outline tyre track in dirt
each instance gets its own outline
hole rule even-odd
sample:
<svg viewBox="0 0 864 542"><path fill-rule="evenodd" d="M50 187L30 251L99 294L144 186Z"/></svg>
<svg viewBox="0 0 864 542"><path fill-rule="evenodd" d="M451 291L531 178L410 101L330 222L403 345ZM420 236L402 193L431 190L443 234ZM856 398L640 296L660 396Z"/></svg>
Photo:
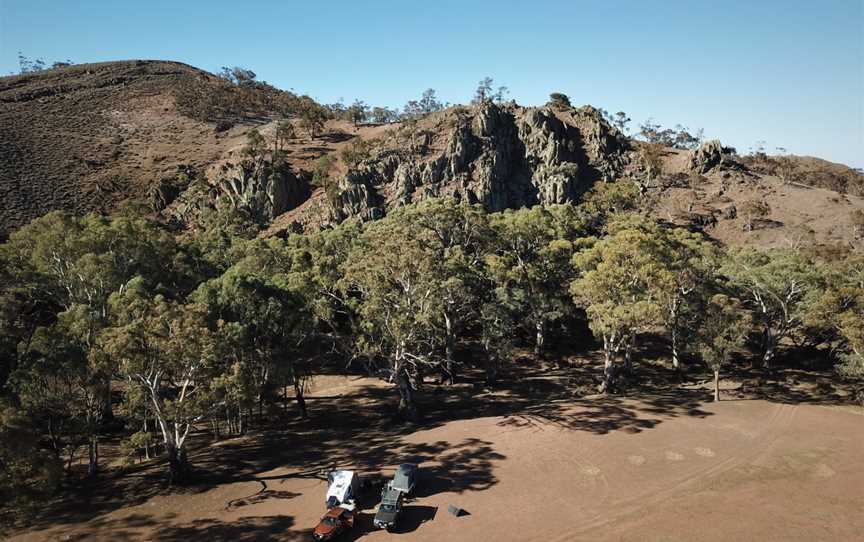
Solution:
<svg viewBox="0 0 864 542"><path fill-rule="evenodd" d="M754 441L741 443L734 449L723 453L732 453L731 456L711 466L691 473L659 491L647 493L599 505L609 510L579 523L578 527L558 537L538 536L531 541L560 542L585 539L596 540L601 539L603 535L596 532L604 526L627 519L652 506L668 502L688 490L692 490L705 482L745 464L762 462L769 455L779 439L784 435L784 431L792 422L798 409L798 405L776 404L770 417L764 424L764 431L754 437ZM608 493L601 498L609 499Z"/></svg>

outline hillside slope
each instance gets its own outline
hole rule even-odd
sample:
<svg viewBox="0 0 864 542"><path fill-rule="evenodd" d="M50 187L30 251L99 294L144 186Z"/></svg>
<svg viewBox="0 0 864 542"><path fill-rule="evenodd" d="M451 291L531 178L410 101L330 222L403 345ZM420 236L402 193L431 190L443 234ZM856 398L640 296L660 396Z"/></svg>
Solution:
<svg viewBox="0 0 864 542"><path fill-rule="evenodd" d="M0 78L0 239L34 218L58 208L80 215L87 212L109 213L127 199L148 204L157 215L184 228L194 224L201 208L225 206L243 207L272 236L313 229L356 215L371 220L397 205L446 194L485 205L490 210L576 201L595 183L630 176L645 176L639 145L610 126L595 108L520 107L514 103L455 107L401 123L353 126L345 121L329 120L320 134L309 135L292 114L271 104L273 89L265 84L264 109L243 111L229 122L188 112L188 104L225 91L225 80L182 63L157 61L126 61L72 66L31 74ZM646 205L659 218L701 229L724 242L770 245L792 242L845 243L854 241L853 211L863 209L860 174L844 166L809 158L791 158L780 168L774 160L743 160L738 167L713 167L701 172L692 171L688 152L666 148L659 178L645 189ZM288 115L296 127L277 162L251 169L243 152L250 130L258 130L270 145L275 137L278 120ZM316 161L325 154L334 157L325 180L312 184ZM756 219L741 210L752 206L761 201L762 213Z"/></svg>
<svg viewBox="0 0 864 542"><path fill-rule="evenodd" d="M175 175L179 168L203 168L219 159L245 139L248 122L218 133L214 123L194 119L182 114L176 104L177 94L193 84L216 89L221 82L213 75L181 63L157 61L125 61L78 65L0 79L0 236L51 210L62 209L78 214L89 212L107 212L119 202L127 199L146 200L149 190L162 177Z"/></svg>

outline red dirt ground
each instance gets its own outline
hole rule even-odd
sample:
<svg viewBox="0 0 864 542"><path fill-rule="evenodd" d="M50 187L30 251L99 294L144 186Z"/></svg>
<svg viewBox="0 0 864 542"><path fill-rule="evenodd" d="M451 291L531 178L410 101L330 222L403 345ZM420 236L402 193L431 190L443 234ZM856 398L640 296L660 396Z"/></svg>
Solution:
<svg viewBox="0 0 864 542"><path fill-rule="evenodd" d="M864 471L860 468L864 442L864 418L860 409L783 401L733 399L711 404L708 390L680 388L671 393L647 393L637 398L550 395L543 383L529 384L525 395L505 397L485 391L477 404L462 403L429 390L425 392L440 408L459 411L466 419L429 420L418 430L391 424L381 406L393 392L382 383L368 378L324 377L317 381L310 404L313 414L328 421L295 427L279 436L254 435L209 446L193 454L193 461L206 480L198 486L172 493L149 478L147 468L130 473L103 492L76 504L74 513L54 515L8 540L18 542L42 540L134 541L227 540L311 540L310 531L324 511L325 471L335 465L369 474L392 475L394 465L407 460L420 461L424 474L416 497L408 503L397 533L372 530L374 502L366 503L357 528L342 540L507 541L631 540L635 541L822 540L860 541L864 528ZM468 513L457 518L447 512L452 503Z"/></svg>

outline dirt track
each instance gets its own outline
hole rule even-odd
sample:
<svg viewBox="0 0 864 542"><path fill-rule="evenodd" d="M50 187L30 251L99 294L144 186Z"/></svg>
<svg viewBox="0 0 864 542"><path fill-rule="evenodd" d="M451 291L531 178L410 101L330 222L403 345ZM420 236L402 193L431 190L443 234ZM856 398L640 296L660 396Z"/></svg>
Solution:
<svg viewBox="0 0 864 542"><path fill-rule="evenodd" d="M472 541L665 540L685 541L740 540L859 540L864 530L864 472L859 468L864 446L864 416L858 411L825 406L748 400L704 403L696 396L647 396L639 400L614 398L554 399L540 407L487 416L482 409L466 413L466 418L443 422L419 431L367 424L363 417L344 427L311 427L307 433L267 440L256 438L235 439L196 453L196 465L214 476L212 482L181 493L147 492L155 484L117 486L106 497L106 502L129 501L127 506L101 510L96 498L87 513L54 518L10 540L177 540L305 540L324 508L322 470L329 460L369 473L379 466L386 477L401 460L419 460L425 473L417 497L407 505L398 534L371 530L372 507L362 513L359 528L344 540L465 540ZM390 391L370 379L338 379L316 390L319 410L326 406L336 419L350 420L351 401L379 401ZM456 519L446 511L450 503L469 513Z"/></svg>

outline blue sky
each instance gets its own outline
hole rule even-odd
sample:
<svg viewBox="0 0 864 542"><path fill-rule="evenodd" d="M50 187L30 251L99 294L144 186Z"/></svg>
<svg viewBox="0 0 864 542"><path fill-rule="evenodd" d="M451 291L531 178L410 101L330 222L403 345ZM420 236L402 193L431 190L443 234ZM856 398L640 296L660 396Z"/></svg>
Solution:
<svg viewBox="0 0 864 542"><path fill-rule="evenodd" d="M542 104L552 90L567 93L573 102L626 111L637 124L650 116L662 124L704 128L707 137L717 137L745 152L758 140L766 140L769 151L782 146L797 154L814 155L860 167L864 159L864 0L706 1L695 0L495 1L446 0L415 2L406 0L310 2L85 1L0 0L0 74L17 70L17 52L51 61L69 58L77 63L138 58L179 60L212 71L224 65L243 65L278 87L304 92L324 102L359 98L375 105L400 106L430 86L447 102L466 102L482 76L491 76L521 104Z"/></svg>

